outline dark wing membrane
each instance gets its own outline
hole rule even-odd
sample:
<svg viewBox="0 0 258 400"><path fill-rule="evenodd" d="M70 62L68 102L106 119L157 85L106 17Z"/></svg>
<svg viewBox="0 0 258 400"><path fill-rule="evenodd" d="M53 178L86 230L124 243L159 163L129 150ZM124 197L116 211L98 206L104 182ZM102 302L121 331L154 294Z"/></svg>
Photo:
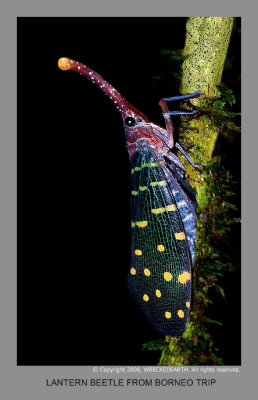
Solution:
<svg viewBox="0 0 258 400"><path fill-rule="evenodd" d="M141 151L137 150L131 158L132 174L132 254L130 270L128 277L128 286L130 292L140 307L156 329L164 335L181 336L185 329L185 325L189 316L191 289L191 265L189 249L183 224L170 187L167 183L165 175L157 160L154 151L146 145Z"/></svg>

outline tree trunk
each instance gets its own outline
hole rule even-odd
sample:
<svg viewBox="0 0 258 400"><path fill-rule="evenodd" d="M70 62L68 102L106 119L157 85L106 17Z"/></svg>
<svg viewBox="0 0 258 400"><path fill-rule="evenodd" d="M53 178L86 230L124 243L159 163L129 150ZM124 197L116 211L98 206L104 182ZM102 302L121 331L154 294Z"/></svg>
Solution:
<svg viewBox="0 0 258 400"><path fill-rule="evenodd" d="M214 343L209 332L210 322L221 324L206 317L207 307L210 302L210 289L214 287L223 294L223 289L220 285L219 277L224 270L233 267L226 261L225 256L215 244L223 242L226 238L226 232L223 228L227 221L230 204L227 200L227 189L230 193L230 185L228 171L222 168L220 156L214 156L214 149L221 127L215 124L212 113L204 111L213 109L214 102L220 95L219 88L233 24L233 17L190 17L187 22L186 40L183 54L186 58L182 65L183 73L181 85L181 93L186 94L200 90L202 95L182 104L184 108L196 106L199 111L194 117L182 116L179 137L179 142L195 162L201 166L199 170L194 169L183 156L178 155L185 167L189 183L195 188L198 206L197 213L197 236L195 262L193 269L192 300L190 319L185 332L181 339L167 337L160 361L160 365L185 365L218 364L223 362L214 349ZM221 193L221 186L225 189Z"/></svg>

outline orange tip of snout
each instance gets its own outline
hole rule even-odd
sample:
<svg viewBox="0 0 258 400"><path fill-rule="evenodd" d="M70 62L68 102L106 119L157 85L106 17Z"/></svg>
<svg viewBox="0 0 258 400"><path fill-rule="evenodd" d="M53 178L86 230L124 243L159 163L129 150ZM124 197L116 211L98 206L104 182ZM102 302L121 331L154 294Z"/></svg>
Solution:
<svg viewBox="0 0 258 400"><path fill-rule="evenodd" d="M58 60L58 67L62 70L67 70L71 69L71 60L68 58L63 57Z"/></svg>

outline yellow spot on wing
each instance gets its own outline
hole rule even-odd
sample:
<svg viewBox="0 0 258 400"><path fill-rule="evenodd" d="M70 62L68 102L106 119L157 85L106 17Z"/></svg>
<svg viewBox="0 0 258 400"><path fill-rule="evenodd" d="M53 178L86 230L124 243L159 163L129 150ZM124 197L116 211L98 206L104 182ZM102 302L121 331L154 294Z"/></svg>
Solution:
<svg viewBox="0 0 258 400"><path fill-rule="evenodd" d="M163 252L165 249L165 247L161 244L157 246L157 250L161 252Z"/></svg>
<svg viewBox="0 0 258 400"><path fill-rule="evenodd" d="M175 204L170 205L166 206L167 211L176 211L177 209Z"/></svg>
<svg viewBox="0 0 258 400"><path fill-rule="evenodd" d="M164 278L166 281L170 281L172 278L172 274L169 272L165 272L164 274Z"/></svg>
<svg viewBox="0 0 258 400"><path fill-rule="evenodd" d="M152 182L151 181L150 186L154 187L160 185L158 186L163 186L167 185L167 182L165 181L161 181L159 182Z"/></svg>
<svg viewBox="0 0 258 400"><path fill-rule="evenodd" d="M134 172L134 169L131 169L131 174L135 173Z"/></svg>
<svg viewBox="0 0 258 400"><path fill-rule="evenodd" d="M149 296L146 294L143 295L143 300L147 302L149 300Z"/></svg>
<svg viewBox="0 0 258 400"><path fill-rule="evenodd" d="M131 226L132 228L135 227L135 222L131 222Z"/></svg>
<svg viewBox="0 0 258 400"><path fill-rule="evenodd" d="M150 163L142 163L141 167L143 168L146 167L157 167L158 165L158 163L152 162Z"/></svg>
<svg viewBox="0 0 258 400"><path fill-rule="evenodd" d="M131 275L136 275L136 269L132 267L130 270Z"/></svg>
<svg viewBox="0 0 258 400"><path fill-rule="evenodd" d="M185 240L186 238L185 233L183 232L179 232L181 233L175 233L175 238L178 240Z"/></svg>
<svg viewBox="0 0 258 400"><path fill-rule="evenodd" d="M151 273L149 269L147 268L145 268L144 271L145 276L150 276Z"/></svg>
<svg viewBox="0 0 258 400"><path fill-rule="evenodd" d="M166 311L165 314L165 318L170 319L171 317L171 312Z"/></svg>
<svg viewBox="0 0 258 400"><path fill-rule="evenodd" d="M164 208L160 208L154 209L151 210L153 214L158 214L162 213L166 211L166 210L165 206Z"/></svg>
<svg viewBox="0 0 258 400"><path fill-rule="evenodd" d="M190 302L186 302L186 307L189 308L190 308Z"/></svg>
<svg viewBox="0 0 258 400"><path fill-rule="evenodd" d="M136 224L137 226L143 228L147 226L148 222L146 221L137 221Z"/></svg>
<svg viewBox="0 0 258 400"><path fill-rule="evenodd" d="M138 191L132 191L132 193L131 191L132 195L136 196L137 194L138 196Z"/></svg>
<svg viewBox="0 0 258 400"><path fill-rule="evenodd" d="M165 207L154 209L151 210L153 214L157 214L164 213L166 211L176 211L177 209L175 204L171 204L173 205L169 205ZM175 235L178 240L182 240L183 238L182 234L184 235L184 232L180 232L182 233L177 233ZM185 236L184 237L185 239Z"/></svg>
<svg viewBox="0 0 258 400"><path fill-rule="evenodd" d="M132 174L136 171L139 171L143 168L148 167L157 167L158 165L158 163L152 162L150 163L143 163L142 162L141 167L135 167L135 168L131 170Z"/></svg>
<svg viewBox="0 0 258 400"><path fill-rule="evenodd" d="M178 310L177 315L178 313L179 318L184 318L184 311L182 310Z"/></svg>
<svg viewBox="0 0 258 400"><path fill-rule="evenodd" d="M178 282L184 284L189 280L191 279L191 276L189 272L185 271L183 273L178 276Z"/></svg>
<svg viewBox="0 0 258 400"><path fill-rule="evenodd" d="M161 291L158 289L156 289L156 293L155 291L157 297L161 297Z"/></svg>
<svg viewBox="0 0 258 400"><path fill-rule="evenodd" d="M147 188L147 186L139 186L139 190L141 191L145 191Z"/></svg>
<svg viewBox="0 0 258 400"><path fill-rule="evenodd" d="M142 251L138 249L135 250L135 255L141 256L142 255Z"/></svg>

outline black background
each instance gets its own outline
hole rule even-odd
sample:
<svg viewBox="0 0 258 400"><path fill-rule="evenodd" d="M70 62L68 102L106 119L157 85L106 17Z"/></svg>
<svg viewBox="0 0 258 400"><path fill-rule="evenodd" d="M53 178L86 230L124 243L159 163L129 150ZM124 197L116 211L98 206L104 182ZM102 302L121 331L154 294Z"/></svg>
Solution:
<svg viewBox="0 0 258 400"><path fill-rule="evenodd" d="M81 61L99 73L136 107L156 122L163 124L158 102L161 97L175 95L178 91L173 80L160 85L153 85L153 79L167 63L160 54L160 50L184 48L186 18L69 18L18 18L18 365L145 365L158 363L160 353L142 351L142 344L160 337L140 312L127 291L126 279L130 261L130 167L126 149L121 118L109 99L96 87L78 74L60 71L57 67L58 57L66 56ZM214 336L220 346L226 364L240 364L240 273L233 273L226 284L227 304L219 298L211 313L225 324L214 328ZM233 170L239 162L239 146L232 160ZM237 230L234 241L241 240Z"/></svg>

